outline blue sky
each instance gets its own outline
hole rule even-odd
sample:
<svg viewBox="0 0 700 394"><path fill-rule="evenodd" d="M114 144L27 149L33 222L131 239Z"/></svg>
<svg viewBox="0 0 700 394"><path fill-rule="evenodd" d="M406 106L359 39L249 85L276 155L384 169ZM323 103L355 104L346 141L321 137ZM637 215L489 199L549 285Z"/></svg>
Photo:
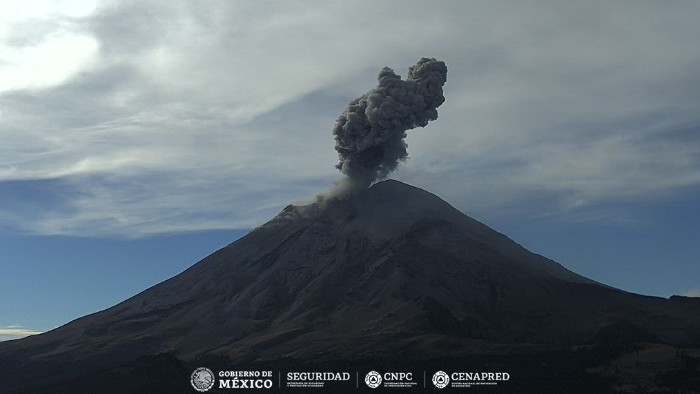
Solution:
<svg viewBox="0 0 700 394"><path fill-rule="evenodd" d="M444 1L427 4L423 1L291 2L207 1L1 1L0 6L0 295L0 340L50 329L85 314L104 309L175 274L275 215L289 202L302 203L339 180L331 129L348 102L375 86L377 71L388 65L402 75L423 55L447 62L446 101L436 122L408 134L409 158L391 177L427 189L533 250L595 280L630 291L661 296L676 294L700 295L700 229L700 110L699 2L666 4L652 1L555 3L544 1Z"/></svg>

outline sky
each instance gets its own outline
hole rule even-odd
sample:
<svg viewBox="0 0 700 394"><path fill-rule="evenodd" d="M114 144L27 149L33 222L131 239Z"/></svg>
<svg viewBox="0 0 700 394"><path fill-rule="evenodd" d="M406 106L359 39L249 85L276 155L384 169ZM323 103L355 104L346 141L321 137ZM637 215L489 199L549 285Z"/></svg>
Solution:
<svg viewBox="0 0 700 394"><path fill-rule="evenodd" d="M559 2L547 1L302 1L182 1L0 0L0 341L50 329L111 306L174 275L271 218L289 203L303 203L341 179L331 130L347 103L375 86L378 72L387 65L403 76L420 57L433 57L447 63L448 78L438 120L407 135L409 158L390 177L430 191L530 249L594 280L636 293L666 297L675 294L700 296L700 54L700 2L616 1Z"/></svg>

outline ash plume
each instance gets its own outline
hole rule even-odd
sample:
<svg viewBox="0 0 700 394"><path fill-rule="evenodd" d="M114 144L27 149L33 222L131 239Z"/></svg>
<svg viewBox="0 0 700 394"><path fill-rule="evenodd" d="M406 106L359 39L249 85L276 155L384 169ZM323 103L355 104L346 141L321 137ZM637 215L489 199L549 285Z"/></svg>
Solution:
<svg viewBox="0 0 700 394"><path fill-rule="evenodd" d="M436 120L438 116L437 109L445 100L443 93L443 86L447 78L447 68L444 62L431 58L421 58L416 65L410 67L405 81L389 67L384 67L379 74L377 87L358 98L350 102L343 114L339 117L333 131L335 142L335 148L339 156L339 163L335 166L349 178L352 188L367 188L374 180L384 178L400 164L408 155L405 139L407 130L419 127L424 127L432 120Z"/></svg>

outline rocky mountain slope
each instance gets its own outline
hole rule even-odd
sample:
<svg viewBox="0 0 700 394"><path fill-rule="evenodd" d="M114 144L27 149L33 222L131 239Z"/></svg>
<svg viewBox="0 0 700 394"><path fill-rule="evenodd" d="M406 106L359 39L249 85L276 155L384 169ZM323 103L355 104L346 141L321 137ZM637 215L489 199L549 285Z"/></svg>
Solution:
<svg viewBox="0 0 700 394"><path fill-rule="evenodd" d="M142 357L165 353L186 361L207 356L220 356L241 363L283 359L302 360L352 360L398 356L410 358L455 357L474 351L475 343L517 344L522 343L561 344L656 342L679 346L700 346L700 301L686 298L661 299L628 293L589 280L546 258L527 251L509 238L466 216L429 192L395 181L383 181L353 196L300 206L289 206L272 220L177 275L109 309L79 319L45 334L0 344L0 370L7 387L22 387L30 374L51 382L114 367Z"/></svg>

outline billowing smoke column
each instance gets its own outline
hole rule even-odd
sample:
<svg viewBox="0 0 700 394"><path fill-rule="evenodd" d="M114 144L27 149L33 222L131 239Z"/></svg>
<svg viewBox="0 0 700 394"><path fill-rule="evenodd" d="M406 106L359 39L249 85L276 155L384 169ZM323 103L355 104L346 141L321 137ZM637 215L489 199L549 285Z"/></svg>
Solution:
<svg viewBox="0 0 700 394"><path fill-rule="evenodd" d="M339 118L334 128L335 148L339 155L340 162L336 166L341 172L349 177L354 186L364 188L370 185L374 180L386 177L388 173L396 169L400 161L404 161L407 156L406 131L419 126L424 127L432 120L436 120L438 116L437 109L445 100L443 93L443 87L447 77L447 68L444 62L429 58L423 58L414 66L410 67L405 81L389 67L383 68L378 77L378 86L350 103L345 111Z"/></svg>

